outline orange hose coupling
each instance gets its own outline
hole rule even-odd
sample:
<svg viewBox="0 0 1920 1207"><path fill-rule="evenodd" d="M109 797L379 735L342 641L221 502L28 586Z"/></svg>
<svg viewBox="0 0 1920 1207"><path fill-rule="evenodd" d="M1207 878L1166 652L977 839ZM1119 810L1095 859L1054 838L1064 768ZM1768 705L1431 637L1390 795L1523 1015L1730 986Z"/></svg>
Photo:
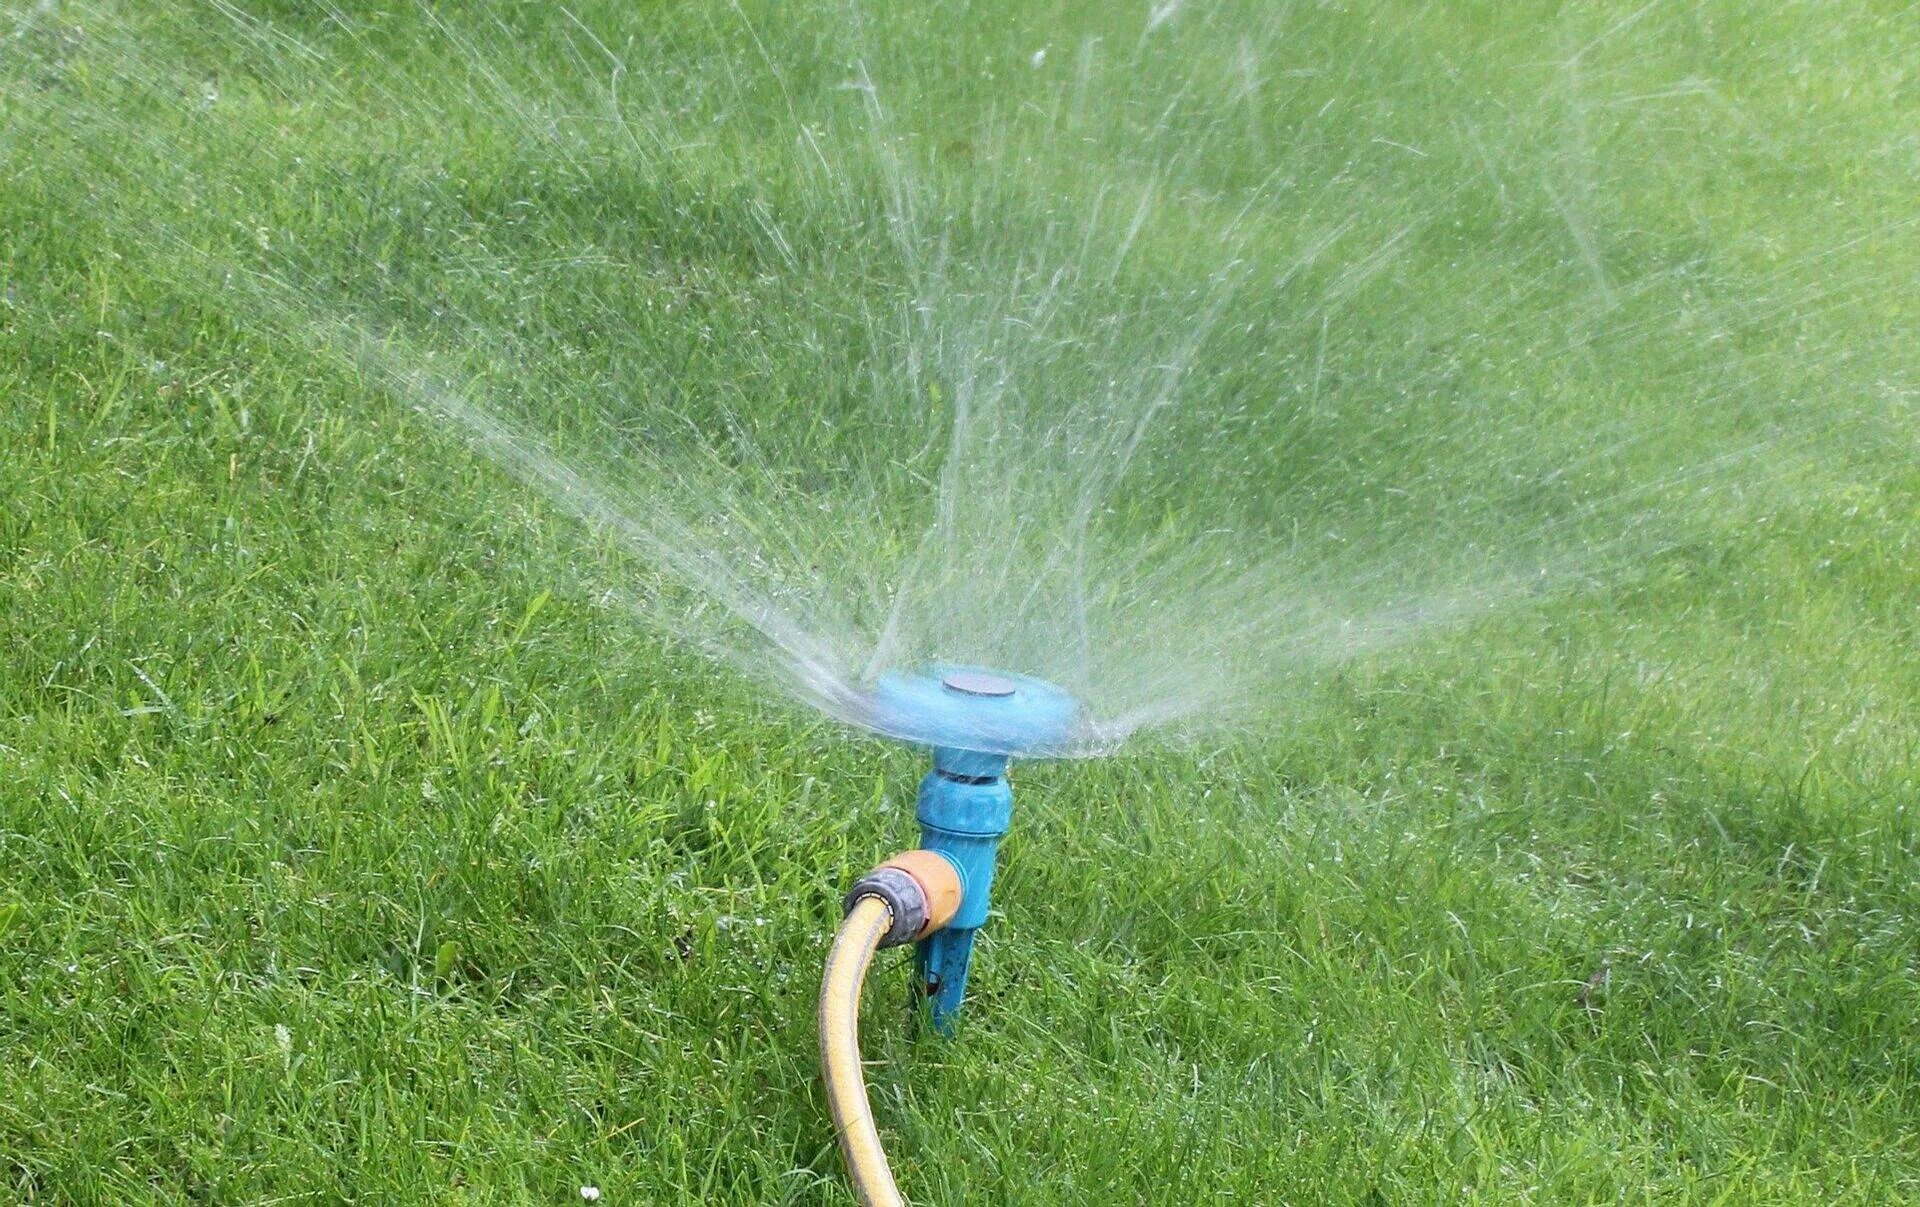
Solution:
<svg viewBox="0 0 1920 1207"><path fill-rule="evenodd" d="M920 849L903 852L887 860L856 882L845 898L845 909L850 911L861 898L878 897L892 910L893 925L879 946L892 946L913 942L943 928L955 916L961 904L963 892L959 872L946 856L933 850Z"/></svg>

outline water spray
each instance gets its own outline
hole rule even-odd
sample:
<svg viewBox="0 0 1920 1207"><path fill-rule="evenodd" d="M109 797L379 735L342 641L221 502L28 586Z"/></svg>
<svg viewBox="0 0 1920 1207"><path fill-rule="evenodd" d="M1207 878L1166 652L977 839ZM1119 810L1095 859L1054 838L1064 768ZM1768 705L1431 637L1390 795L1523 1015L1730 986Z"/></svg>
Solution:
<svg viewBox="0 0 1920 1207"><path fill-rule="evenodd" d="M1043 680L967 667L933 667L926 674L884 676L870 702L873 729L933 749L933 768L921 781L915 803L921 847L888 860L856 882L845 898L845 916L827 959L819 1008L823 1063L829 1102L852 1180L863 1204L902 1203L881 1147L862 1078L857 1035L860 988L875 950L915 942L915 991L927 1004L935 1032L950 1037L956 1033L976 933L988 918L999 843L1011 824L1012 792L1005 773L1012 757L1044 756L1062 747L1072 731L1078 707L1070 695Z"/></svg>

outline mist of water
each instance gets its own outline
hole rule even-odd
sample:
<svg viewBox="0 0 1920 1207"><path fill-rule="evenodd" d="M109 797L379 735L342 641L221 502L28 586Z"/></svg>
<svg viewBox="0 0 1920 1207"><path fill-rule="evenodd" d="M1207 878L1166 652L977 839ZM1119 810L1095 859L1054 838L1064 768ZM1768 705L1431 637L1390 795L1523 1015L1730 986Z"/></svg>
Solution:
<svg viewBox="0 0 1920 1207"><path fill-rule="evenodd" d="M1535 112L1476 102L1408 32L1161 4L1066 46L991 49L985 72L918 65L894 52L941 38L846 7L817 38L738 8L692 35L637 31L621 10L552 13L536 30L409 9L403 37L344 10L275 22L213 4L206 50L145 38L139 22L113 10L46 7L19 22L7 169L87 182L126 253L273 338L299 340L442 425L645 565L588 571L639 616L809 705L858 726L877 675L938 660L1002 668L1058 682L1086 705L1070 754L1105 752L1140 731L1189 732L1249 718L1340 662L1417 642L1436 628L1623 579L1668 553L1797 502L1910 440L1913 355L1884 314L1903 282L1871 249L1911 232L1878 219L1809 232L1791 213L1663 215L1640 191L1666 181L1680 210L1710 203L1686 161L1787 153L1706 80L1656 56L1659 18L1576 29L1532 73L1549 86Z"/></svg>

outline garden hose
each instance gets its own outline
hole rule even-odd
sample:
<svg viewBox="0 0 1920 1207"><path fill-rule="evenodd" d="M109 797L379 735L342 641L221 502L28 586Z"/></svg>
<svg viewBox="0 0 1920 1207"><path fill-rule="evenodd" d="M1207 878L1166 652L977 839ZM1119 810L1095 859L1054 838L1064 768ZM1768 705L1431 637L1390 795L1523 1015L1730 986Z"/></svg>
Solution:
<svg viewBox="0 0 1920 1207"><path fill-rule="evenodd" d="M849 1176L860 1201L868 1207L894 1207L903 1203L883 1150L867 1096L858 1044L858 1014L864 976L881 941L893 926L892 909L878 896L864 896L857 901L840 926L826 962L819 1012L824 1077L830 1108Z"/></svg>
<svg viewBox="0 0 1920 1207"><path fill-rule="evenodd" d="M858 1016L864 978L878 948L914 941L941 928L952 918L960 905L961 883L957 869L944 856L925 850L906 852L864 876L846 896L844 916L825 963L819 1009L823 1078L834 1124L851 1181L859 1199L867 1207L902 1207L903 1202L883 1150L866 1091L858 1040Z"/></svg>

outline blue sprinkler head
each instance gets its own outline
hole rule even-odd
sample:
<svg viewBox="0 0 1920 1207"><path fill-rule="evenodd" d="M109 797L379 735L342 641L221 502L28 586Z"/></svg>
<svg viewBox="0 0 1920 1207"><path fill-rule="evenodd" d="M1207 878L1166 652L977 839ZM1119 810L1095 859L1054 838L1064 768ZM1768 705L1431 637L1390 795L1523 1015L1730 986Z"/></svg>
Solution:
<svg viewBox="0 0 1920 1207"><path fill-rule="evenodd" d="M1073 697L1045 680L966 666L933 665L921 674L888 673L881 678L871 702L871 725L883 734L935 748L937 766L957 774L998 776L1010 757L1044 757L1065 752L1079 709ZM948 762L971 762L982 769L969 771Z"/></svg>
<svg viewBox="0 0 1920 1207"><path fill-rule="evenodd" d="M922 849L938 853L951 864L961 884L961 901L949 924L919 940L916 962L921 993L929 1000L936 1029L952 1035L964 991L975 933L988 919L998 845L1011 823L1012 792L1004 776L1009 758L1066 753L1079 707L1065 691L1042 680L969 667L936 666L919 675L891 673L881 679L871 703L870 724L881 733L933 747L935 768L921 782L916 803Z"/></svg>

